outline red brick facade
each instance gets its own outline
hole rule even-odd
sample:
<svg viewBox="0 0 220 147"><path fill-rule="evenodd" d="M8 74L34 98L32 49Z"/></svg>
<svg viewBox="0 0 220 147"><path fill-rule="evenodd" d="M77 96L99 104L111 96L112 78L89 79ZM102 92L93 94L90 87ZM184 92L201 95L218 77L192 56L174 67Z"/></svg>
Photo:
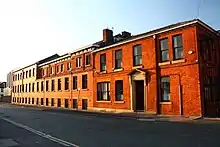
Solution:
<svg viewBox="0 0 220 147"><path fill-rule="evenodd" d="M211 77L212 81L218 81L220 76L219 68L220 62L219 58L220 42L220 35L211 28L200 21L189 21L189 22L172 25L147 33L131 37L129 32L124 32L126 37L122 41L114 42L113 32L107 28L103 32L103 42L89 50L80 50L65 56L56 61L43 64L37 68L37 79L35 84L43 82L49 81L49 89L51 89L51 80L55 80L55 91L36 91L31 93L34 98L44 98L44 104L48 97L50 106L53 97L57 106L58 99L61 99L61 107L65 107L65 101L68 101L68 108L73 108L73 99L77 101L78 108L82 109L83 105L82 101L86 99L88 109L95 109L109 111L119 111L123 112L127 111L131 112L141 110L147 113L170 115L199 116L210 116L210 114L218 115L214 111L220 108L220 104L209 100L213 98L217 99L217 93L216 84L211 84L211 89L206 80ZM174 52L174 36L181 36L181 47L183 50L180 56L177 48ZM167 40L166 59L162 61L161 40ZM115 53L121 49L121 59L122 63L120 68L116 68L117 64L115 60L119 59ZM169 96L166 95L167 100L162 99L163 88L167 88L167 83L169 86ZM82 75L87 75L87 88L82 90ZM209 40L209 53L206 52L203 40ZM64 90L65 85L64 80L69 77L69 90ZM77 89L73 89L73 76L77 76ZM57 84L59 78L62 82L61 90L57 90ZM57 66L64 65L64 71L58 73ZM78 57L81 57L81 66L76 68ZM86 63L86 56L90 55L90 64ZM162 78L170 80L162 84ZM68 70L68 63L71 63L71 70ZM51 66L55 72L51 75ZM210 60L205 60L206 53ZM141 48L141 53L137 51ZM101 71L101 66L105 71ZM216 109L210 109L211 107ZM212 96L209 95L211 92Z"/></svg>

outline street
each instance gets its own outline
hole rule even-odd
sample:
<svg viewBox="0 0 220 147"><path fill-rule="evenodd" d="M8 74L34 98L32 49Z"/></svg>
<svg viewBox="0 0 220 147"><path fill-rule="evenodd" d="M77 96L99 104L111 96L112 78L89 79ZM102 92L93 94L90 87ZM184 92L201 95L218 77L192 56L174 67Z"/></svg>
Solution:
<svg viewBox="0 0 220 147"><path fill-rule="evenodd" d="M201 147L220 147L220 123L181 123L142 121L134 119L117 118L93 115L88 115L81 113L67 113L44 111L37 109L22 107L16 107L3 105L0 107L0 146L1 144L1 140L7 139L14 143L15 147L55 147L71 146L90 147L105 147L103 146L120 147L124 146L127 147Z"/></svg>

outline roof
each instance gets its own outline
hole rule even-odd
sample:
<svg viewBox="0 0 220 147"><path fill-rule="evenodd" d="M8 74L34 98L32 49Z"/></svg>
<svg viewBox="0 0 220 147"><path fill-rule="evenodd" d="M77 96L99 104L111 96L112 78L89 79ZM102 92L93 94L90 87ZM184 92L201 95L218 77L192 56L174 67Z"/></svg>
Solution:
<svg viewBox="0 0 220 147"><path fill-rule="evenodd" d="M55 59L61 57L57 54L55 54L53 55L48 57L41 60L37 62L37 64L41 64Z"/></svg>
<svg viewBox="0 0 220 147"><path fill-rule="evenodd" d="M194 19L192 20L180 22L163 27L143 33L131 36L131 37L124 39L121 40L112 44L105 46L103 46L100 48L93 51L96 52L106 49L108 49L108 48L120 45L133 41L148 37L152 36L165 32L179 28L180 28L194 24L198 23L199 24L205 27L216 34L220 36L220 33L217 33L216 30L215 30L200 20L198 19ZM101 42L96 42L98 43L102 42L100 41Z"/></svg>

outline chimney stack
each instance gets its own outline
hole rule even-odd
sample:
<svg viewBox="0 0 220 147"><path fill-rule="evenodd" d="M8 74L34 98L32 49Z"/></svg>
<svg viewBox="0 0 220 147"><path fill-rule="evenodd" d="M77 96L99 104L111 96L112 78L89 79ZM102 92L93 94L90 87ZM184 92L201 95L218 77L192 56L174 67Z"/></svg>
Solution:
<svg viewBox="0 0 220 147"><path fill-rule="evenodd" d="M103 32L103 41L108 44L109 44L113 42L113 31L109 29L104 29Z"/></svg>

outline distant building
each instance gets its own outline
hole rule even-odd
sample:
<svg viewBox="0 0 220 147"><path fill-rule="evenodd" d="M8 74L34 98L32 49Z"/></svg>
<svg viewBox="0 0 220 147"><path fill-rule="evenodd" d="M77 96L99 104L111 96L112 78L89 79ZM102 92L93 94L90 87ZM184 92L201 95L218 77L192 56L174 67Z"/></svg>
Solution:
<svg viewBox="0 0 220 147"><path fill-rule="evenodd" d="M12 72L10 72L7 74L7 78L6 87L12 88L13 83L12 79L13 77L12 76Z"/></svg>
<svg viewBox="0 0 220 147"><path fill-rule="evenodd" d="M4 89L6 86L6 82L0 82L0 100L1 102L3 95L4 97Z"/></svg>

